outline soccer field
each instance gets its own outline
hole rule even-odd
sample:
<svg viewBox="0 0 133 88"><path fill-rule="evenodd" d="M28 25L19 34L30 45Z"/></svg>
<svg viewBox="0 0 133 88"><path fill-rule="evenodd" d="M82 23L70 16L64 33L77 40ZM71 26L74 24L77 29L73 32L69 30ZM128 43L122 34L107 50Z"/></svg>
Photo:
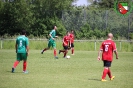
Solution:
<svg viewBox="0 0 133 88"><path fill-rule="evenodd" d="M115 77L116 78L112 81L109 80L108 76L106 76L107 82L100 82L103 69L103 65L102 61L97 61L97 56L98 52L96 51L75 51L75 55L70 55L70 50L68 54L72 57L69 59L65 59L64 60L62 52L59 56L59 59L54 59L53 56L53 51L49 50L49 51L44 52L44 55L40 54L41 51L37 50L30 50L30 54L28 58L28 65L27 70L30 72L27 74L22 73L22 62L20 62L20 63L15 70L15 73L11 73L11 69L15 60L16 56L15 50L0 50L0 67L1 65L0 74L0 88L133 88L133 52L118 52L119 57L118 61L114 58L111 69L112 73Z"/></svg>

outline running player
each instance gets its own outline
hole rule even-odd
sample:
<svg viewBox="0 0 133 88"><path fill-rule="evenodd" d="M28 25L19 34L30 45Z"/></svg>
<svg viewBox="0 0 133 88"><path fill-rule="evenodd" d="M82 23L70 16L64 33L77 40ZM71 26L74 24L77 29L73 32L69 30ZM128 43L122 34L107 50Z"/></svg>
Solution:
<svg viewBox="0 0 133 88"><path fill-rule="evenodd" d="M59 50L59 55L62 51L64 54L64 58L66 58L66 54L68 53L68 48L70 40L70 33L67 31L66 35L63 37L63 46L64 50Z"/></svg>
<svg viewBox="0 0 133 88"><path fill-rule="evenodd" d="M110 71L111 64L113 60L113 51L115 53L116 57L117 60L118 58L118 56L116 46L113 40L112 41L113 35L114 34L110 33L108 35L108 39L102 42L100 49L98 53L98 60L100 60L100 54L102 50L102 58L104 66L103 75L102 76L102 80L100 81L108 81L104 79L106 78L106 74L108 74L108 75L111 81L112 80L116 77L111 75L111 69Z"/></svg>
<svg viewBox="0 0 133 88"><path fill-rule="evenodd" d="M24 73L28 73L27 69L26 71L27 65L27 57L29 54L29 43L28 38L24 35L26 35L26 31L24 30L22 30L21 35L17 37L16 41L16 45L15 46L17 55L17 59L14 63L13 67L12 68L12 73L14 73L16 67L19 63L22 59L23 61L23 71Z"/></svg>
<svg viewBox="0 0 133 88"><path fill-rule="evenodd" d="M57 60L58 59L56 51L56 45L55 38L59 37L55 35L57 34L56 33L57 27L55 26L54 25L53 30L49 33L50 39L49 37L48 47L43 49L41 53L42 55L43 53L43 52L49 49L50 49L51 45L54 49L54 56Z"/></svg>

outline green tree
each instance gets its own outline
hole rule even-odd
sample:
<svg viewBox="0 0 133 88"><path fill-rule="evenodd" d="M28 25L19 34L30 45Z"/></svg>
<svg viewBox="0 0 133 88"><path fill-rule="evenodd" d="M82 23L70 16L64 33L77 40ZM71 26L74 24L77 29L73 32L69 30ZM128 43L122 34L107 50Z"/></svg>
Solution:
<svg viewBox="0 0 133 88"><path fill-rule="evenodd" d="M43 35L47 36L47 33L52 29L53 25L57 25L58 27L59 35L63 36L63 32L60 31L64 31L65 33L65 28L61 21L62 17L62 11L64 10L68 10L72 9L71 3L76 0L56 0L15 0L11 2L7 0L8 1L0 1L0 31L0 35L3 35L7 33L11 35L13 35L19 32L21 28L22 29L26 29L28 31L28 35L39 36Z"/></svg>
<svg viewBox="0 0 133 88"><path fill-rule="evenodd" d="M97 4L102 8L114 8L114 1L116 0L100 0L102 1Z"/></svg>
<svg viewBox="0 0 133 88"><path fill-rule="evenodd" d="M62 11L65 10L70 10L71 4L74 1L72 0L55 0L57 1L53 0L35 0L32 2L33 8L31 8L31 9L34 14L35 19L35 23L32 27L32 34L37 35L45 35L46 38L48 33L51 30L54 25L57 25L58 29L57 35L58 33L60 33L58 34L62 36L65 32L65 27L64 29L63 25L61 21L62 17ZM60 32L63 31L64 31L64 33Z"/></svg>
<svg viewBox="0 0 133 88"><path fill-rule="evenodd" d="M8 2L3 2L4 4L4 9L2 9L2 13L0 13L1 18L0 19L1 20L0 23L2 25L1 28L2 32L1 30L1 35L5 33L7 33L11 35L13 35L19 32L20 32L21 29L25 29L29 32L30 32L30 28L33 23L34 19L32 16L33 15L30 11L29 6L25 1L26 0L15 0L12 2L10 2L6 1Z"/></svg>

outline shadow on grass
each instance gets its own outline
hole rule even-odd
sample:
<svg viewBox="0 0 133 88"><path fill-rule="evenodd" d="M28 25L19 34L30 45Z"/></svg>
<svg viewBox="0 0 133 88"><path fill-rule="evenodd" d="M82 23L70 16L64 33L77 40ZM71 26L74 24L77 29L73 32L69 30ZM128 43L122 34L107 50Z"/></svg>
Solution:
<svg viewBox="0 0 133 88"><path fill-rule="evenodd" d="M10 71L6 71L6 72L14 74ZM24 73L22 72L13 72L16 73Z"/></svg>
<svg viewBox="0 0 133 88"><path fill-rule="evenodd" d="M100 81L102 80L96 79L89 79L87 80L94 81Z"/></svg>

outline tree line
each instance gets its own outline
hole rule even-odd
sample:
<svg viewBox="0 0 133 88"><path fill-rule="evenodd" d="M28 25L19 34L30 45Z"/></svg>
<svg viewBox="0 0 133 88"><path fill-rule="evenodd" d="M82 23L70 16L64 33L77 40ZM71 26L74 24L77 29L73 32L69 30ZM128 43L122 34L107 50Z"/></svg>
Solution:
<svg viewBox="0 0 133 88"><path fill-rule="evenodd" d="M54 25L57 25L58 29L57 31L57 35L61 37L65 34L67 30L74 30L75 32L75 37L78 39L87 39L96 38L96 39L105 37L108 32L114 32L116 38L122 37L127 38L128 36L128 25L129 27L128 21L128 17L124 18L119 17L113 10L113 3L108 0L103 0L99 3L95 2L88 6L75 6L71 3L77 0L1 0L0 3L0 36L2 36L6 35L11 36L18 35L21 30L23 29L27 30L27 34L28 36L39 37L44 36L42 37L48 38L48 34ZM132 29L133 28L133 24L132 20L130 20L130 29ZM133 17L132 14L129 19L133 19ZM108 6L106 5L108 2Z"/></svg>

